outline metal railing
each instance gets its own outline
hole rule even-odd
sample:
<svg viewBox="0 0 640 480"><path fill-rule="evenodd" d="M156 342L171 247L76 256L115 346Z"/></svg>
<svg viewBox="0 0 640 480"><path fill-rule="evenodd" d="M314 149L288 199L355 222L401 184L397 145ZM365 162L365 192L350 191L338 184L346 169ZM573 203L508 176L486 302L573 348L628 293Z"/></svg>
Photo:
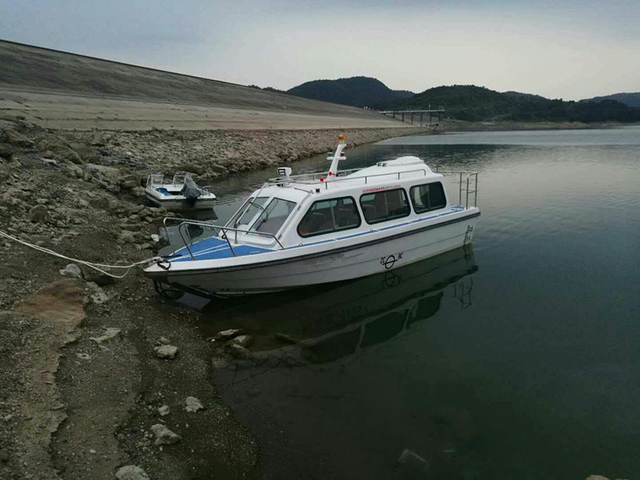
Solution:
<svg viewBox="0 0 640 480"><path fill-rule="evenodd" d="M351 174L361 170L361 169L342 170L337 172L335 178L329 178L327 172L304 174L287 177L280 177L268 180L274 184L281 184L290 182L297 183L316 183L318 180L324 183L326 189L328 189L328 185L335 182L349 180L358 180L363 179L365 184L368 184L370 178L388 176L396 176L399 181L403 175L413 173L422 172L423 176L427 176L427 170L423 168L411 170L356 176L350 176Z"/></svg>
<svg viewBox="0 0 640 480"><path fill-rule="evenodd" d="M215 236L226 240L230 250L233 256L237 256L229 236L227 232L235 232L235 240L234 242L236 246L240 245L237 240L237 234L240 233L265 237L275 240L280 249L284 249L284 247L274 234L255 231L250 231L223 226L201 221L184 219L175 217L165 217L163 221L163 226L171 247L173 256L181 247L175 248L171 239L167 222L172 221L180 222L177 226L177 231L181 238L192 260L196 260L191 247L194 241L188 231L188 226L191 225L210 228L216 232Z"/></svg>
<svg viewBox="0 0 640 480"><path fill-rule="evenodd" d="M437 167L433 172L444 175L455 175L458 179L456 183L458 183L459 205L462 205L463 191L465 192L465 208L470 208L470 195L473 195L473 203L472 207L477 207L478 181L478 172L443 171L439 171Z"/></svg>

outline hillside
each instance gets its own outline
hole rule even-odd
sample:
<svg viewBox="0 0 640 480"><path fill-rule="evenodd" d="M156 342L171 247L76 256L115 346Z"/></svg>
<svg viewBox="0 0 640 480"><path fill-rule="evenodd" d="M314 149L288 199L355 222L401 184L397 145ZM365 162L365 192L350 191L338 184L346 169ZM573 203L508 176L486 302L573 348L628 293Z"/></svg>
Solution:
<svg viewBox="0 0 640 480"><path fill-rule="evenodd" d="M625 104L630 107L640 108L640 91L635 93L619 93L610 95L593 97L594 98L582 100L585 101L589 101L600 102L604 100L615 100Z"/></svg>
<svg viewBox="0 0 640 480"><path fill-rule="evenodd" d="M606 100L599 102L579 102L547 99L539 96L514 92L502 93L485 88L472 85L456 85L431 88L410 98L395 103L393 107L405 109L424 109L436 106L444 106L449 117L468 121L492 121L499 120L522 121L550 121L595 122L608 121L631 122L640 121L640 109L630 107L615 100Z"/></svg>
<svg viewBox="0 0 640 480"><path fill-rule="evenodd" d="M374 78L359 76L360 77L343 78L335 80L319 80L311 81L289 89L288 93L301 97L359 107L366 107L377 109L383 108L392 103L413 96L413 92L389 89L384 83Z"/></svg>
<svg viewBox="0 0 640 480"><path fill-rule="evenodd" d="M402 123L359 108L316 101L285 94L214 80L179 74L0 40L0 107L5 113L23 117L32 122L55 128L123 128L128 129L167 128L190 129L226 128L276 129L403 127Z"/></svg>

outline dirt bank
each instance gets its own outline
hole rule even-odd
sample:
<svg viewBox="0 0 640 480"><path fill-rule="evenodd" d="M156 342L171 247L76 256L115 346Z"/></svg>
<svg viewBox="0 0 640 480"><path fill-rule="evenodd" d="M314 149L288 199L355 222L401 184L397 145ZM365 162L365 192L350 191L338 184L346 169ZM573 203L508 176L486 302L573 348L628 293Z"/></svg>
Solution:
<svg viewBox="0 0 640 480"><path fill-rule="evenodd" d="M189 130L206 129L303 129L326 128L368 128L403 127L402 122L384 116L370 110L308 99L286 94L219 81L142 67L0 40L0 111L14 119L24 119L48 128L79 129L87 130L93 128L139 130L158 128Z"/></svg>
<svg viewBox="0 0 640 480"><path fill-rule="evenodd" d="M122 467L130 466L141 480L140 467L153 479L253 478L260 452L252 437L219 402L211 381L211 344L203 339L195 312L165 302L138 272L118 281L84 268L59 272L69 263L0 238L0 465L0 479L112 479ZM269 168L334 148L338 131L66 131L50 130L21 121L0 120L0 230L69 256L102 263L129 263L154 256L158 246L152 238L165 211L144 205L140 183L148 172L186 170L214 179L250 169ZM349 144L361 144L419 130L417 128L344 130ZM158 358L157 348L167 344L178 348L174 358ZM187 397L195 397L204 408L198 411L187 411ZM162 432L165 427L179 437Z"/></svg>

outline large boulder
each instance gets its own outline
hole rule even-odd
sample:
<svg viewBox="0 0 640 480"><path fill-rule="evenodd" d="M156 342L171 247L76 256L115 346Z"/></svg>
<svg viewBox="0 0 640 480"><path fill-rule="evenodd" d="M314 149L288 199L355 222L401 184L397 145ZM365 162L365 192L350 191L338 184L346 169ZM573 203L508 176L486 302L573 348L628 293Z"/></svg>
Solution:
<svg viewBox="0 0 640 480"><path fill-rule="evenodd" d="M152 431L156 438L155 445L169 445L177 443L181 440L181 437L177 434L168 429L165 425L160 424L156 424L151 427L151 431Z"/></svg>
<svg viewBox="0 0 640 480"><path fill-rule="evenodd" d="M116 471L115 476L117 480L149 480L149 477L144 470L137 466L133 465L129 465L122 467Z"/></svg>
<svg viewBox="0 0 640 480"><path fill-rule="evenodd" d="M202 175L206 173L206 168L202 166L195 163L187 163L182 165L180 169L184 171L192 173L198 175Z"/></svg>
<svg viewBox="0 0 640 480"><path fill-rule="evenodd" d="M127 175L120 180L120 187L123 189L129 190L134 188L140 186L140 177L136 175Z"/></svg>
<svg viewBox="0 0 640 480"><path fill-rule="evenodd" d="M89 163L85 165L85 180L89 180L93 179L100 182L105 182L111 184L117 184L119 180L120 176L120 172L117 168L94 164Z"/></svg>
<svg viewBox="0 0 640 480"><path fill-rule="evenodd" d="M14 149L10 144L6 143L0 143L0 158L3 158L10 161L12 158L15 150Z"/></svg>
<svg viewBox="0 0 640 480"><path fill-rule="evenodd" d="M4 140L8 143L17 147L26 148L35 148L35 143L31 140L22 134L12 129L7 129L4 133Z"/></svg>
<svg viewBox="0 0 640 480"><path fill-rule="evenodd" d="M47 220L49 215L48 209L43 205L36 205L30 209L29 214L30 218L32 222L42 222Z"/></svg>
<svg viewBox="0 0 640 480"><path fill-rule="evenodd" d="M47 135L39 144L40 148L44 151L45 158L53 158L62 161L70 162L77 165L82 165L83 163L81 156L68 144L65 138L55 135Z"/></svg>
<svg viewBox="0 0 640 480"><path fill-rule="evenodd" d="M84 162L89 163L94 163L100 160L100 156L92 147L79 143L73 143L68 146L79 155Z"/></svg>
<svg viewBox="0 0 640 480"><path fill-rule="evenodd" d="M54 151L54 157L61 160L70 162L77 165L82 165L83 163L81 156L75 151L71 148L65 145L59 145Z"/></svg>

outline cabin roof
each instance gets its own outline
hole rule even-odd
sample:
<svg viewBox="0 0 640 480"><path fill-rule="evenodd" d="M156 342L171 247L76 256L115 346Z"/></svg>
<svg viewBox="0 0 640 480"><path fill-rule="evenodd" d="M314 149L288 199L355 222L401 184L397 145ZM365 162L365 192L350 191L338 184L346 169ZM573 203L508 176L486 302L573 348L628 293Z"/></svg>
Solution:
<svg viewBox="0 0 640 480"><path fill-rule="evenodd" d="M361 186L366 189L372 185L379 186L387 184L394 185L400 182L404 183L408 180L414 180L420 178L427 180L442 178L442 174L434 173L420 158L413 156L405 156L392 160L379 162L375 165L357 170L346 170L338 171L338 177L331 179L327 179L327 173L315 174L292 175L288 179L284 178L273 179L271 184L263 188L259 196L275 196L290 200L297 201L305 197L310 193L319 194L330 192L336 193L353 189Z"/></svg>

